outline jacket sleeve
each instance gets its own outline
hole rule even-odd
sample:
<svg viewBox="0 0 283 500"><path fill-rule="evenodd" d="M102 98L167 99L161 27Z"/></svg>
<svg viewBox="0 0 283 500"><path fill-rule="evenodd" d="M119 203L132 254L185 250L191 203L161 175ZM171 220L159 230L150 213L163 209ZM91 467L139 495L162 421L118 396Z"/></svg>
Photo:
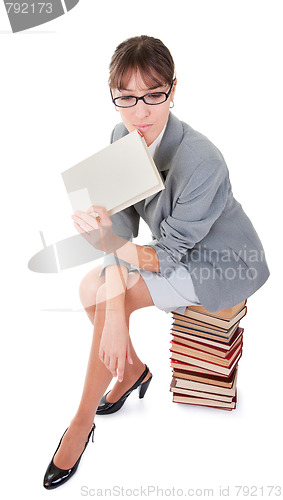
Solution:
<svg viewBox="0 0 283 500"><path fill-rule="evenodd" d="M215 160L206 160L197 167L178 198L176 203L172 210L171 214L162 221L160 225L161 236L158 241L145 245L154 248L158 256L159 262L160 273L165 276L169 274L172 269L177 266L183 256L207 235L213 224L221 214L225 207L227 200L230 187L229 174L225 163L216 158Z"/></svg>

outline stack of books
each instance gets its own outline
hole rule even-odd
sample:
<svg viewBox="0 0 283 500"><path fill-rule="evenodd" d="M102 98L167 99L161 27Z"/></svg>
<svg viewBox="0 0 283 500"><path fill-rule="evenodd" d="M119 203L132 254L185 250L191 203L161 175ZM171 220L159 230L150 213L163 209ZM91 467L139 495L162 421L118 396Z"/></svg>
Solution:
<svg viewBox="0 0 283 500"><path fill-rule="evenodd" d="M238 363L242 354L243 344L243 328L239 327L240 320L245 316L247 309L245 301L236 306L213 313L209 312L200 306L191 306L186 308L184 316L172 310L173 317L171 349L171 366L173 370L173 376L170 388L173 394L173 402L199 405L213 407L226 410L236 409Z"/></svg>

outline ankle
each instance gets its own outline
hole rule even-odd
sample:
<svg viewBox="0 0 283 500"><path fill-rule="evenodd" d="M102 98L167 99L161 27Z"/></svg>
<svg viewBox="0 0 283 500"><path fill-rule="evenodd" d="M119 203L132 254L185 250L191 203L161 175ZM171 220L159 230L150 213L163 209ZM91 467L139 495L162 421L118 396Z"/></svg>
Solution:
<svg viewBox="0 0 283 500"><path fill-rule="evenodd" d="M145 366L142 362L137 368L137 366L131 367L131 370L127 372L122 381L123 382L119 382L118 379L115 384L111 390L115 389L114 388L118 389L118 387L122 387L127 388L132 386L141 376L145 370ZM144 380L147 380L151 374L149 370L146 376L145 376Z"/></svg>
<svg viewBox="0 0 283 500"><path fill-rule="evenodd" d="M137 364L136 362L135 364L131 366L131 368L127 373L127 379L136 379L140 377L145 370L146 366L144 363L140 362Z"/></svg>
<svg viewBox="0 0 283 500"><path fill-rule="evenodd" d="M93 417L91 418L88 416L82 415L84 414L77 413L71 421L70 426L71 427L79 433L89 433L92 427L93 423Z"/></svg>

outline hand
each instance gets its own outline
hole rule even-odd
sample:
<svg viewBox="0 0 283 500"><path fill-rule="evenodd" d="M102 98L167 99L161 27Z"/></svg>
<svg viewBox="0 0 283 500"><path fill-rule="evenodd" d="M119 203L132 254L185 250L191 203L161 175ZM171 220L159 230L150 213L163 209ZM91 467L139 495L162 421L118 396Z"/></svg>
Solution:
<svg viewBox="0 0 283 500"><path fill-rule="evenodd" d="M117 374L120 382L123 380L126 359L131 364L133 364L130 350L129 333L126 323L125 318L121 318L119 314L119 318L112 316L111 320L106 317L100 343L99 356L100 359L110 371L114 378Z"/></svg>
<svg viewBox="0 0 283 500"><path fill-rule="evenodd" d="M78 232L83 235L88 242L94 247L107 253L110 253L121 245L117 246L118 242L116 241L117 237L112 230L112 222L105 207L95 206L90 206L86 212L79 210L75 211L73 215L71 216L74 222L74 225ZM90 215L95 211L99 216Z"/></svg>

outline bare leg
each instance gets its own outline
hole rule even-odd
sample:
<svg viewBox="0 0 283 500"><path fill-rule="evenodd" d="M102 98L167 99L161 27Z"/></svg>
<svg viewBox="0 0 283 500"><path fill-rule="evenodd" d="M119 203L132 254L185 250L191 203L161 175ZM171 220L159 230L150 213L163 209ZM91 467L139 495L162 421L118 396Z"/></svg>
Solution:
<svg viewBox="0 0 283 500"><path fill-rule="evenodd" d="M131 339L130 340L131 352L133 361L133 365L126 363L125 368L124 377L122 382L117 381L111 391L107 395L107 401L111 402L115 402L133 385L143 372L145 368L144 364L137 355L134 349ZM92 324L94 323L96 304L94 304L95 288L100 269L96 268L89 272L82 281L80 288L80 295L82 303ZM139 279L142 279L139 273L137 271L134 273L130 273L129 277L127 293L127 304L129 317L134 310L143 307L142 303L137 303L136 290L131 291ZM149 294L148 289L143 281L143 290L140 292ZM145 382L151 375L150 370L144 380ZM151 302L149 305L154 305L150 296Z"/></svg>
<svg viewBox="0 0 283 500"><path fill-rule="evenodd" d="M98 355L101 336L105 319L105 288L102 284L97 291L95 308L94 313L94 325L93 338L83 392L79 406L76 415L72 420L59 449L54 458L54 462L56 466L62 469L67 469L72 467L82 452L93 422L97 407L101 398L112 379L112 375L110 372L100 360ZM129 321L130 314L136 309L153 305L152 299L146 286L139 273L138 276L130 275L128 281L128 286L125 299L125 312L127 321ZM126 361L126 369L129 377L138 371L143 372L144 366L132 350L134 365L129 365ZM89 304L88 314L91 315L91 304ZM135 283L133 286L133 279ZM133 371L129 370L131 367Z"/></svg>

